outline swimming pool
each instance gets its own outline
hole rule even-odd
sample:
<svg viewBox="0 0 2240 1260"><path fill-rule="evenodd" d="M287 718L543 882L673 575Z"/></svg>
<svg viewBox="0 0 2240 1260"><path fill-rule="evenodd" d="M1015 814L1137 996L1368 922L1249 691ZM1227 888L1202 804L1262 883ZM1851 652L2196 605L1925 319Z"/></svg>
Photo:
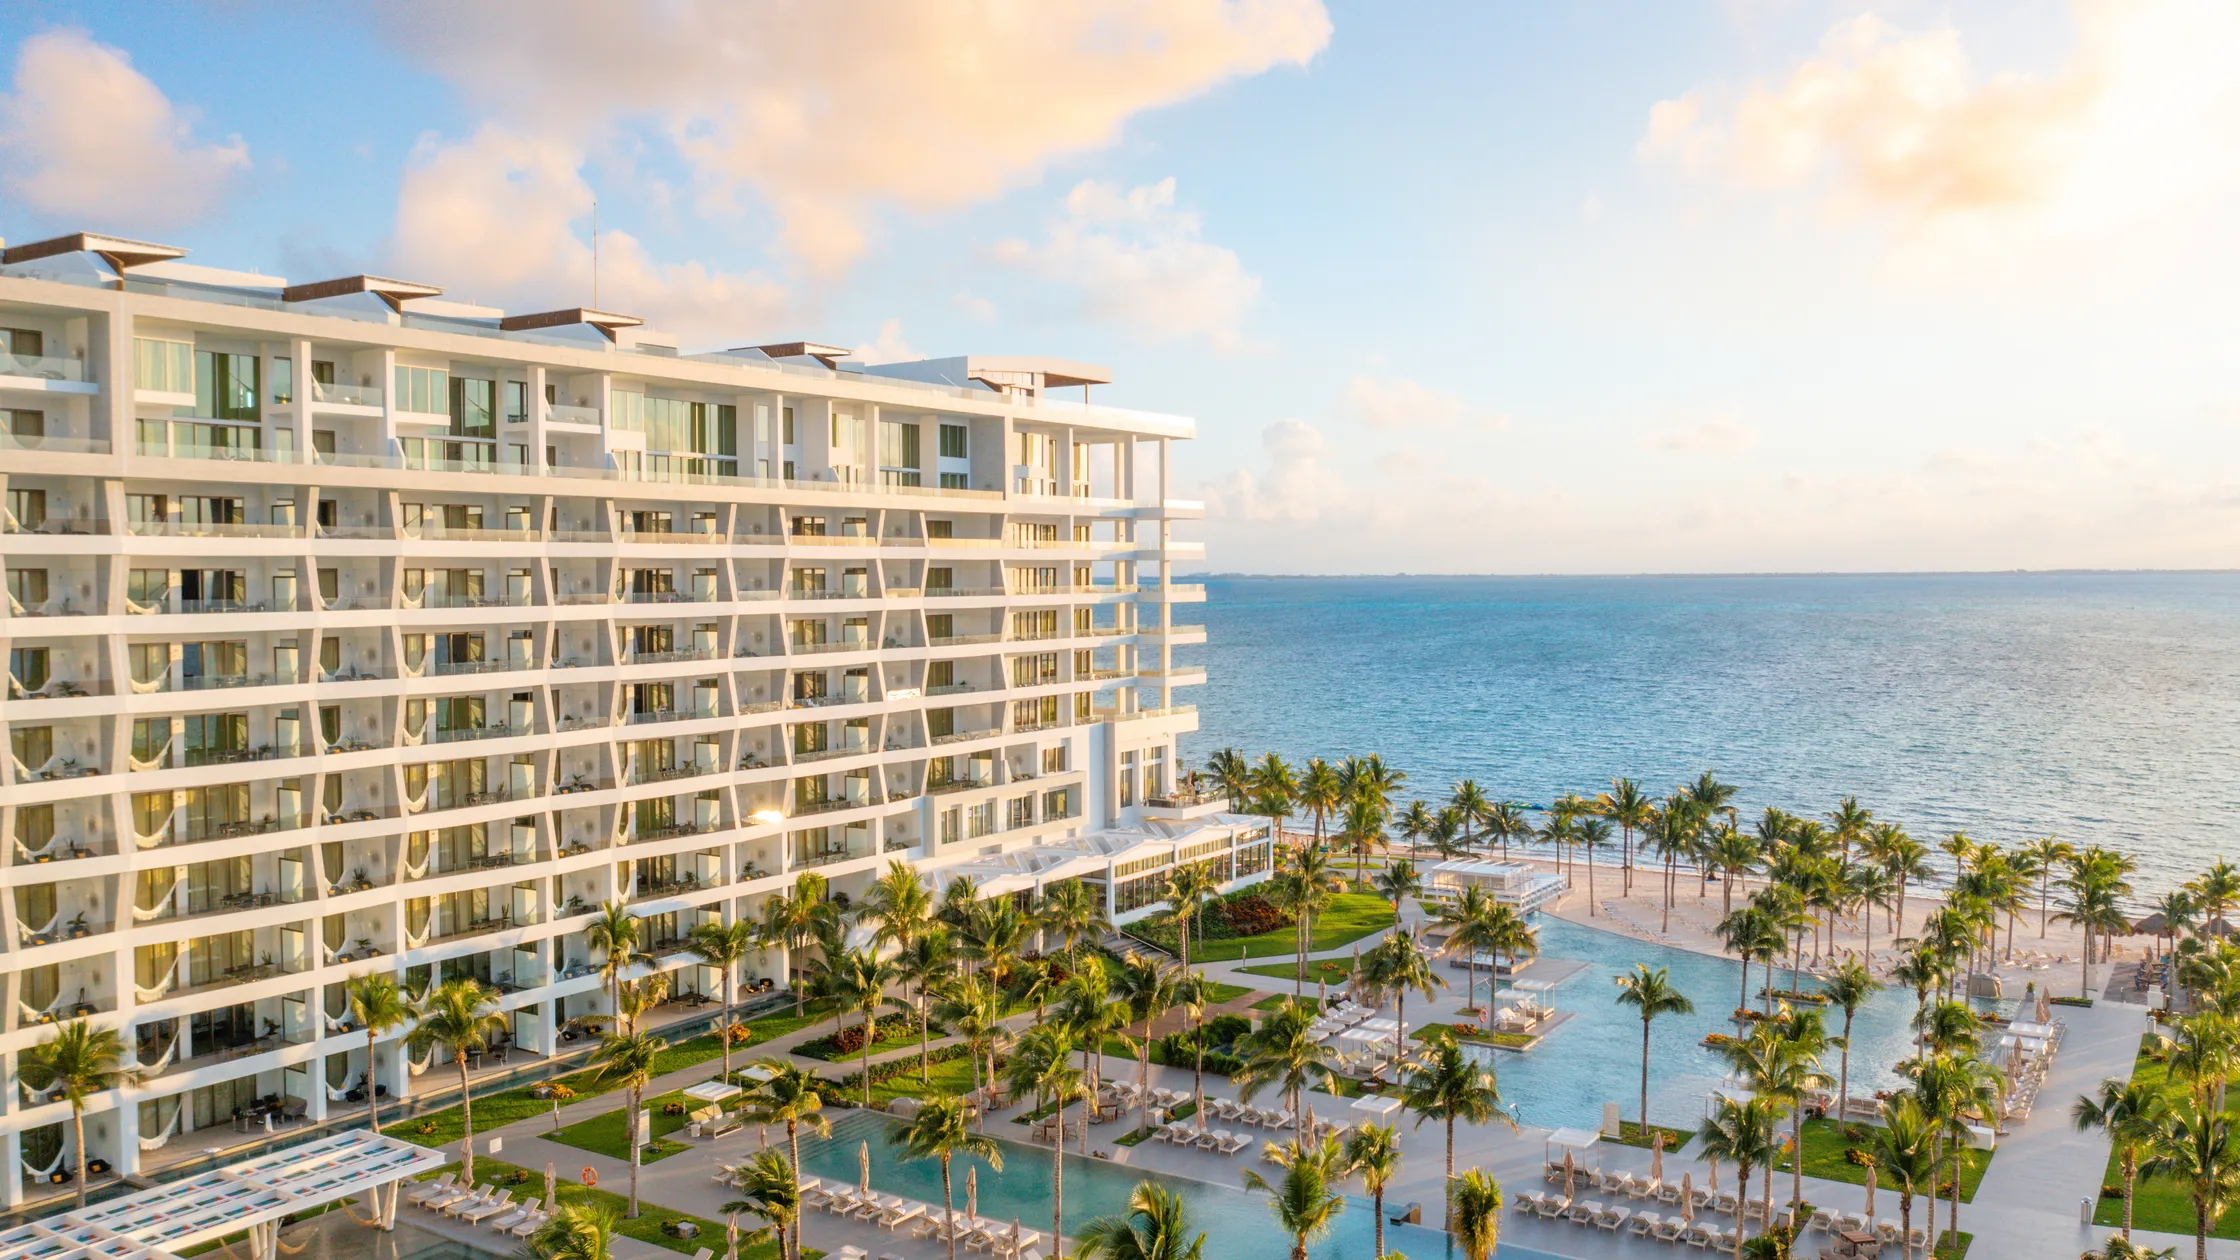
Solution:
<svg viewBox="0 0 2240 1260"><path fill-rule="evenodd" d="M1125 1214L1128 1196L1139 1182L1150 1178L1181 1196L1194 1227L1208 1234L1208 1255L1228 1260L1287 1260L1290 1242L1274 1222L1266 1197L1229 1187L1127 1167L1067 1153L1064 1168L1065 1217L1069 1234L1096 1216ZM869 1143L872 1188L938 1205L941 1198L940 1166L934 1161L906 1162L898 1159L886 1136L898 1123L878 1113L854 1111L834 1117L832 1135L826 1139L803 1138L803 1172L852 1185L859 1179L859 1150ZM1018 1218L1025 1228L1049 1232L1051 1150L990 1133L1003 1143L1004 1167L1000 1174L979 1160L957 1159L951 1167L957 1212L964 1212L967 1169L978 1168L977 1205L980 1216L1003 1220ZM1367 1257L1373 1253L1374 1214L1367 1199L1350 1199L1332 1234L1310 1248L1312 1260ZM1418 1260L1457 1256L1442 1229L1387 1224L1386 1247ZM1502 1244L1499 1255L1524 1260L1556 1260L1552 1256ZM815 1222L810 1218L808 1239L813 1245ZM1425 1204L1427 1214L1437 1214L1437 1204Z"/></svg>
<svg viewBox="0 0 2240 1260"><path fill-rule="evenodd" d="M1703 1095L1727 1074L1723 1059L1700 1043L1708 1032L1734 1033L1729 1015L1742 989L1738 961L1659 945L1542 914L1537 921L1543 958L1583 961L1585 969L1546 995L1548 1004L1574 1014L1533 1050L1522 1054L1471 1046L1494 1070L1504 1100L1516 1106L1522 1123L1529 1126L1599 1128L1604 1101L1618 1101L1630 1119L1638 1108L1641 1050L1640 1021L1632 1008L1618 1006L1613 978L1630 972L1636 962L1668 969L1672 983L1695 1003L1695 1014L1660 1017L1652 1027L1649 1072L1652 1121L1686 1129L1701 1122ZM1852 1031L1850 1090L1855 1096L1903 1084L1892 1068L1910 1051L1911 990L1886 987L1857 1012ZM1831 1085L1839 1070L1839 1052L1830 1049L1823 1061ZM1753 964L1749 977L1755 1007L1764 969ZM1830 1009L1827 1020L1830 1036L1842 1034L1842 1013ZM1441 967L1455 992L1465 988L1462 971ZM1777 969L1778 985L1787 987L1787 972ZM1708 904L1715 917L1718 904L1715 895Z"/></svg>

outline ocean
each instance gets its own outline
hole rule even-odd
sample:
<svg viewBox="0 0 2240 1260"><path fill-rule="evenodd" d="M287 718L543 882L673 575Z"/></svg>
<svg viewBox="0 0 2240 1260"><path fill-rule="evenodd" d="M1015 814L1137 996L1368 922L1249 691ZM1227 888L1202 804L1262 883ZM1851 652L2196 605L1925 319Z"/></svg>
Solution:
<svg viewBox="0 0 2240 1260"><path fill-rule="evenodd" d="M2240 573L1853 576L1210 579L1204 606L1178 608L1179 621L1201 614L1210 642L1178 654L1208 668L1209 682L1179 698L1198 705L1201 728L1181 750L1192 765L1224 745L1292 760L1378 752L1410 776L1402 795L1440 799L1457 778L1472 776L1491 797L1542 803L1566 791L1593 794L1624 774L1658 795L1708 769L1736 787L1746 819L1767 804L1819 817L1846 794L1931 845L1955 830L2007 845L2048 834L2136 854L2141 895L2182 882L2218 854L2240 852L2229 836L2240 821Z"/></svg>

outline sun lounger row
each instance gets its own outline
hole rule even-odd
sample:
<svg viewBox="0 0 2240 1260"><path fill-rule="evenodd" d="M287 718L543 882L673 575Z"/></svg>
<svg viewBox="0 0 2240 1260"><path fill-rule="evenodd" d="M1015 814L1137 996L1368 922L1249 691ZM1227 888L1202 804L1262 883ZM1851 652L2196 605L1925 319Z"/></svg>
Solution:
<svg viewBox="0 0 2240 1260"><path fill-rule="evenodd" d="M515 1238L528 1238L549 1220L549 1214L540 1210L541 1201L535 1199L519 1204L511 1202L512 1190L497 1190L489 1184L471 1188L458 1181L455 1174L447 1172L433 1181L414 1183L400 1192L404 1200L422 1208L455 1218L467 1224L482 1225Z"/></svg>
<svg viewBox="0 0 2240 1260"><path fill-rule="evenodd" d="M1152 1138L1168 1144L1213 1151L1226 1155L1236 1153L1252 1143L1254 1138L1224 1129L1201 1129L1186 1121L1167 1124L1153 1131Z"/></svg>

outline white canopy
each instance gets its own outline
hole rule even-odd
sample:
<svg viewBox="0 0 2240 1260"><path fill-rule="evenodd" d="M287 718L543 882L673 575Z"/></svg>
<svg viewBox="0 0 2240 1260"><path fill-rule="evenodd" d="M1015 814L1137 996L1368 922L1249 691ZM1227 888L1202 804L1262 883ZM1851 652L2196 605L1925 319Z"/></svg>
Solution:
<svg viewBox="0 0 2240 1260"><path fill-rule="evenodd" d="M1381 1117L1388 1116L1402 1108L1405 1104L1400 1097L1377 1095L1364 1095L1353 1102L1352 1109L1373 1116Z"/></svg>
<svg viewBox="0 0 2240 1260"><path fill-rule="evenodd" d="M1566 1149L1580 1151L1597 1146L1601 1141L1601 1135L1594 1131L1564 1128L1551 1131L1546 1144L1552 1149Z"/></svg>
<svg viewBox="0 0 2240 1260"><path fill-rule="evenodd" d="M681 1091L685 1096L707 1102L719 1102L743 1093L740 1087L718 1080L711 1080L688 1087Z"/></svg>

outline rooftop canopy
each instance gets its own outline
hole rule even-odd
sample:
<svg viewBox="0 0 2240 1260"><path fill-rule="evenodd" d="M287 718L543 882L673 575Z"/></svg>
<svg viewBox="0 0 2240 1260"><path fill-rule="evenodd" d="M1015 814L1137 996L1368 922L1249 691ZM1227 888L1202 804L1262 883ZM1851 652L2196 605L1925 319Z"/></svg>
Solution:
<svg viewBox="0 0 2240 1260"><path fill-rule="evenodd" d="M89 252L101 257L120 273L129 267L182 258L187 253L185 249L96 233L81 232L6 248L0 255L0 264L14 264L72 253Z"/></svg>
<svg viewBox="0 0 2240 1260"><path fill-rule="evenodd" d="M401 309L401 303L407 300L440 296L444 290L434 286L370 275L361 274L328 280L288 286L282 293L283 300L290 303L304 302L368 292L379 297L394 309Z"/></svg>
<svg viewBox="0 0 2240 1260"><path fill-rule="evenodd" d="M172 1260L184 1249L385 1186L444 1165L444 1153L366 1131L354 1131L0 1232L0 1260Z"/></svg>

